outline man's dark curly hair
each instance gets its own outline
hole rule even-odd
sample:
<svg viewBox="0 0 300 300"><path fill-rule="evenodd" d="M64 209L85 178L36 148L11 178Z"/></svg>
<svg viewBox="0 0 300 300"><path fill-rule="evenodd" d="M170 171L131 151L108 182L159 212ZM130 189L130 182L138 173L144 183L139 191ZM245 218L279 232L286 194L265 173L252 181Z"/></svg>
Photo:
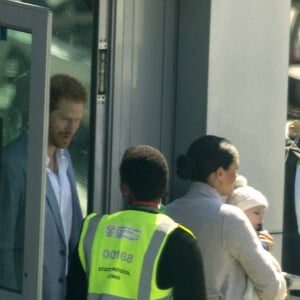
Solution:
<svg viewBox="0 0 300 300"><path fill-rule="evenodd" d="M126 184L134 195L137 201L154 201L156 202L164 196L169 174L168 165L164 156L159 150L148 145L138 145L128 148L124 153L119 170L121 183Z"/></svg>

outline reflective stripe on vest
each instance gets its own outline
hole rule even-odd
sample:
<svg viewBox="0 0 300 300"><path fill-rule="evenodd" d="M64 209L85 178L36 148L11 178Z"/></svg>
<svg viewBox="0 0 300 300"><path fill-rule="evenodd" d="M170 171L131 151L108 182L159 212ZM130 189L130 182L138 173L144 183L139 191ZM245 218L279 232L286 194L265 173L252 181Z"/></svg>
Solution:
<svg viewBox="0 0 300 300"><path fill-rule="evenodd" d="M87 300L137 300L135 299L130 299L116 296L103 294L104 295L93 294L89 294ZM158 299L156 300L170 300L171 298L169 296L164 298ZM145 299L145 298L142 300L149 300L150 298Z"/></svg>
<svg viewBox="0 0 300 300"><path fill-rule="evenodd" d="M148 247L145 253L141 270L137 292L137 299L142 300L151 299L151 291L152 271L154 268L155 261L161 250L163 244L168 233L169 233L179 226L167 216L162 216L161 219L154 232ZM87 275L90 271L93 243L96 232L101 219L102 218L98 215L93 214L87 218L85 226L87 226L83 232L83 236L81 236L81 250L78 251L84 268L85 263ZM121 297L108 294L96 294L89 291L88 300L127 300L128 298ZM166 300L171 299L171 295L166 295L156 299Z"/></svg>
<svg viewBox="0 0 300 300"><path fill-rule="evenodd" d="M154 234L149 247L146 253L143 264L140 282L138 295L138 299L150 299L151 289L151 284L152 274L148 270L152 270L154 263L159 251L169 229L173 230L179 226L175 223L171 224L163 223L159 225ZM169 297L164 299L170 299Z"/></svg>
<svg viewBox="0 0 300 300"><path fill-rule="evenodd" d="M85 236L84 242L84 246L83 251L84 249L84 254L86 266L86 273L89 274L90 270L90 263L92 247L95 234L99 223L101 219L101 217L102 216L93 214L94 215L91 220L90 218L88 229L87 227L87 232Z"/></svg>

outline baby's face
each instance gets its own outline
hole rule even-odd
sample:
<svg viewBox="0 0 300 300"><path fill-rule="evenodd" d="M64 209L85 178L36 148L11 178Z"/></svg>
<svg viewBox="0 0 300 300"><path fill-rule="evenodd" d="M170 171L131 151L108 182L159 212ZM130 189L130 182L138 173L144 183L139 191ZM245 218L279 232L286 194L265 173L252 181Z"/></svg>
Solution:
<svg viewBox="0 0 300 300"><path fill-rule="evenodd" d="M250 221L256 231L259 231L261 226L261 223L262 225L264 221L265 207L263 206L255 206L244 211L244 212Z"/></svg>

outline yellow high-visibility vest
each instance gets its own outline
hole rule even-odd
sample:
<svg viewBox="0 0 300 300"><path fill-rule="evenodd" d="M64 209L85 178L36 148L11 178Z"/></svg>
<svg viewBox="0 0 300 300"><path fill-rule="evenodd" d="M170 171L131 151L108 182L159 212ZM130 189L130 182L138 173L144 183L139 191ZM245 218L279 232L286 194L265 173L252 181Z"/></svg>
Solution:
<svg viewBox="0 0 300 300"><path fill-rule="evenodd" d="M79 255L82 266L87 275L88 281L88 300L92 300L107 299L112 300L116 299L153 300L163 300L172 299L172 289L160 290L156 283L156 278L158 262L163 248L169 234L180 225L166 215L159 213L157 214L134 210L124 210L113 214L100 216L95 214L91 214L85 219L79 243Z"/></svg>

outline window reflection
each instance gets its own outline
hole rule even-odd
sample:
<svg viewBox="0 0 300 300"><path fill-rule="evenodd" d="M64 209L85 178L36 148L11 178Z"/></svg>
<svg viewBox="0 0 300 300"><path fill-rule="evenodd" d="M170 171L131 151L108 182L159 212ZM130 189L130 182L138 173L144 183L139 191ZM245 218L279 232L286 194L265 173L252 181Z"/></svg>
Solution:
<svg viewBox="0 0 300 300"><path fill-rule="evenodd" d="M0 206L0 287L3 288L21 292L22 288L23 259L24 245L24 219L26 199L26 186L20 186L19 182L26 183L26 174L20 172L19 161L26 166L27 158L21 154L27 150L19 147L19 152L10 153L10 147L18 138L23 130L27 127L28 117L29 95L30 60L31 46L31 34L17 31L8 28L5 39L0 41L0 65L3 66L0 70L0 116L2 125L1 130L1 157Z"/></svg>
<svg viewBox="0 0 300 300"><path fill-rule="evenodd" d="M24 1L25 2L50 8L53 14L53 23L51 53L51 74L64 73L68 74L79 80L84 86L88 92L90 91L91 79L90 80L91 68L92 42L93 24L92 0L46 0L42 1L36 0ZM85 113L79 129L72 142L69 148L71 154L76 175L78 190L83 214L86 215L87 205L87 188L88 166L90 105L88 101L85 107Z"/></svg>
<svg viewBox="0 0 300 300"><path fill-rule="evenodd" d="M51 74L66 73L78 79L89 93L91 81L90 76L92 46L92 1L76 0L67 1L63 0L35 1L24 1L25 2L48 7L53 11L53 30L51 50ZM21 134L28 121L29 82L30 74L31 34L8 29L7 34L7 41L0 41L0 124L3 123L1 146L5 148ZM22 195L13 195L18 191L14 189L7 191L8 184L5 178L3 169L6 168L3 157L2 164L0 190L0 288L22 292L23 254L24 237L25 187L22 187L23 191ZM83 214L86 215L87 197L89 126L90 112L89 103L87 103L81 125L69 149L71 154L76 175L78 190ZM16 181L22 181L26 186L26 178L18 180L18 176L26 176L20 172L12 175ZM14 199L21 199L19 202L8 200L7 192ZM9 211L19 211L19 215L12 215ZM23 232L17 232L15 228L21 228ZM4 155L6 150L2 150Z"/></svg>

